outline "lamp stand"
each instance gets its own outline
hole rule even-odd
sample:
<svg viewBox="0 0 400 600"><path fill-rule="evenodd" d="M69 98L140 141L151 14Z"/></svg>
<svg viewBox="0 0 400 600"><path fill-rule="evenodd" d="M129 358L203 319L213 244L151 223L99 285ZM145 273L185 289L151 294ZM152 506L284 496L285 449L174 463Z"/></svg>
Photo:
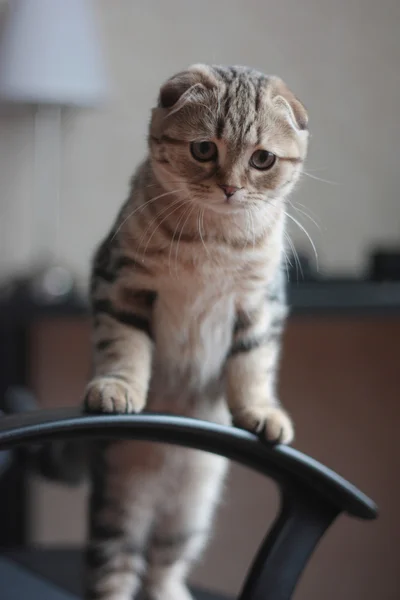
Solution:
<svg viewBox="0 0 400 600"><path fill-rule="evenodd" d="M74 280L69 270L62 266L60 259L60 224L61 216L60 212L61 198L61 160L62 138L61 124L62 110L61 106L53 105L38 105L35 111L34 136L34 180L33 184L34 194L32 206L32 235L33 271L29 286L38 301L48 303L60 302L72 291Z"/></svg>

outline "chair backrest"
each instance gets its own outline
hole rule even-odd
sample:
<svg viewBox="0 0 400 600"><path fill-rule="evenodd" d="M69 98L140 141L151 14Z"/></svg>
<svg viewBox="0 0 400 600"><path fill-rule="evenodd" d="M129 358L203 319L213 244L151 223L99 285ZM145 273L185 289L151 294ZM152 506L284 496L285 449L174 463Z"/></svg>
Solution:
<svg viewBox="0 0 400 600"><path fill-rule="evenodd" d="M194 419L151 414L129 415L87 415L77 408L72 409L40 410L12 416L0 417L0 450L9 450L21 444L41 444L55 440L76 438L109 439L139 439L180 445L222 455L271 478L278 484L281 494L281 505L280 512L265 538L250 568L239 599L244 600L289 600L304 568L320 539L339 514L344 512L356 518L373 519L377 517L377 508L371 500L345 480L316 461L289 447L267 445L250 433L231 427L226 427Z"/></svg>

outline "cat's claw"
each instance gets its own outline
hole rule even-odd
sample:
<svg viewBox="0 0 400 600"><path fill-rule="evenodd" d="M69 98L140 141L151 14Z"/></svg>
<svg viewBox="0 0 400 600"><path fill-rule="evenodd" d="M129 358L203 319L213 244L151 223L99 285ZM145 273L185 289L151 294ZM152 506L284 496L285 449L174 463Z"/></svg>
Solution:
<svg viewBox="0 0 400 600"><path fill-rule="evenodd" d="M237 426L262 436L269 442L275 444L279 443L284 444L290 444L294 438L294 429L292 421L288 415L282 408L274 407L256 406L258 407L248 407L244 408L239 412L234 415L234 422Z"/></svg>
<svg viewBox="0 0 400 600"><path fill-rule="evenodd" d="M140 412L144 406L144 402L137 398L128 384L112 377L98 377L88 384L86 391L84 402L84 407L88 412L121 414L136 413Z"/></svg>

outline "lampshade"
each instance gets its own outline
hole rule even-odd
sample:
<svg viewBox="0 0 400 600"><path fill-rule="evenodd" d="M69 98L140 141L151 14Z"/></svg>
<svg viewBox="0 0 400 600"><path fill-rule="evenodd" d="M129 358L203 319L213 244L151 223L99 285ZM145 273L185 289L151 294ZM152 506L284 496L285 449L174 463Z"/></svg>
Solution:
<svg viewBox="0 0 400 600"><path fill-rule="evenodd" d="M93 106L102 102L106 97L106 80L90 0L10 0L9 12L0 44L0 99L15 102L80 106Z"/></svg>

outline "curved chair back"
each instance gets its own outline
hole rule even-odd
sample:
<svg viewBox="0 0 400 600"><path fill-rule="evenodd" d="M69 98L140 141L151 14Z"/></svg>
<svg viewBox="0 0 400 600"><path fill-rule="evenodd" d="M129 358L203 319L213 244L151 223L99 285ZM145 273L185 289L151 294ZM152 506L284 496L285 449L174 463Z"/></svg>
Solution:
<svg viewBox="0 0 400 600"><path fill-rule="evenodd" d="M19 445L40 444L61 439L83 438L100 439L137 439L174 444L201 450L224 456L271 478L278 484L281 495L280 512L261 545L250 569L238 600L289 600L304 568L321 538L340 513L346 513L356 518L373 519L377 517L377 508L371 500L344 479L316 461L289 447L267 445L250 433L234 428L188 418L151 414L129 415L86 415L79 409L57 409L48 411L40 410L0 418L0 450L9 450Z"/></svg>

